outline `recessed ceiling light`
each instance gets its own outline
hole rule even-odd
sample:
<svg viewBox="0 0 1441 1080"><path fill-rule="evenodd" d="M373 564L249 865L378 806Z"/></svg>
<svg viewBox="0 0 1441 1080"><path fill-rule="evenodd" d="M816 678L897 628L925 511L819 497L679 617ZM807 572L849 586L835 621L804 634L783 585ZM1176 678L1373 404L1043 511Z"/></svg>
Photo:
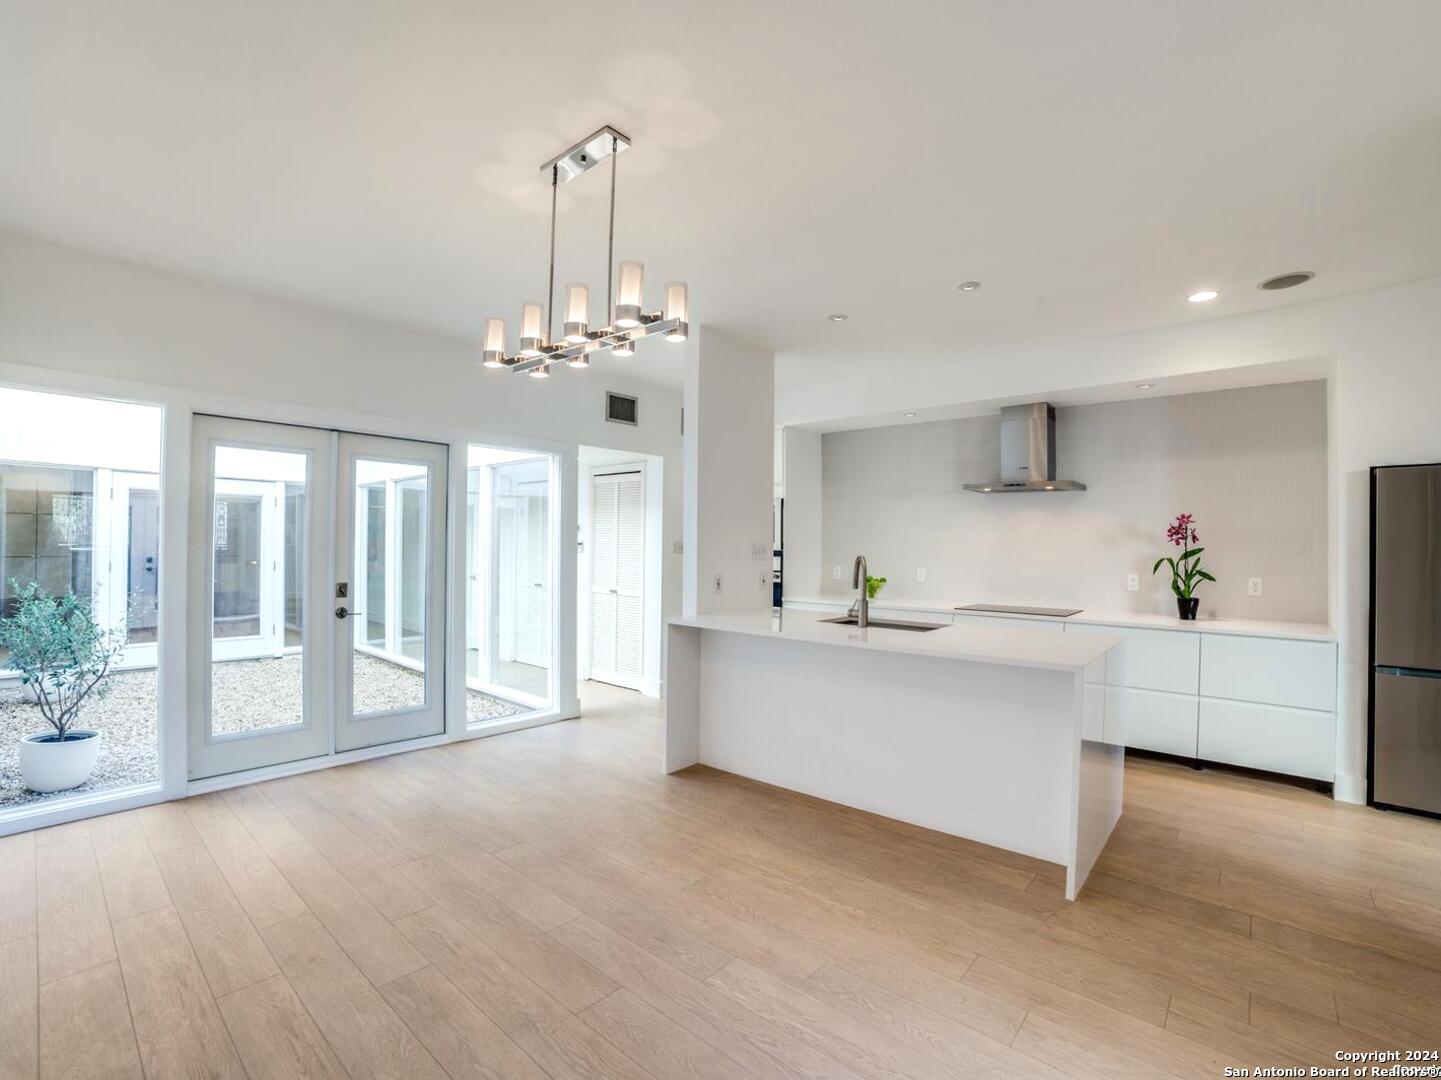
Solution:
<svg viewBox="0 0 1441 1080"><path fill-rule="evenodd" d="M841 313L836 313L828 315L829 321L837 323L846 321L848 319L848 315Z"/></svg>
<svg viewBox="0 0 1441 1080"><path fill-rule="evenodd" d="M913 411L907 411L902 414L906 418L915 418L917 414Z"/></svg>
<svg viewBox="0 0 1441 1080"><path fill-rule="evenodd" d="M1271 291L1287 289L1303 284L1312 280L1315 276L1314 272L1306 271L1298 271L1279 275L1262 282L1258 287L1262 289Z"/></svg>
<svg viewBox="0 0 1441 1080"><path fill-rule="evenodd" d="M1136 384L1135 389L1142 390L1148 390L1154 388L1154 384L1149 382L1143 382L1145 383Z"/></svg>
<svg viewBox="0 0 1441 1080"><path fill-rule="evenodd" d="M1199 291L1189 295L1187 299L1192 303L1205 303L1216 299L1219 295L1218 291L1208 289Z"/></svg>
<svg viewBox="0 0 1441 1080"><path fill-rule="evenodd" d="M981 288L981 282L973 280L962 282L958 287L959 290L965 292L972 292Z"/></svg>

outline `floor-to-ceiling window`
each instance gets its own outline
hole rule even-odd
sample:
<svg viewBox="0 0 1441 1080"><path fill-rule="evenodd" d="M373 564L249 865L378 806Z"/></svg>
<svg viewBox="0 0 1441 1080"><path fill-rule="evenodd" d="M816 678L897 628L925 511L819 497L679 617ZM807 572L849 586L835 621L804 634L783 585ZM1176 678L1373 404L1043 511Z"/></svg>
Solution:
<svg viewBox="0 0 1441 1080"><path fill-rule="evenodd" d="M477 446L469 448L467 495L467 685L504 699L511 709L469 710L472 723L550 706L554 701L556 519L554 493L555 459L550 455Z"/></svg>
<svg viewBox="0 0 1441 1080"><path fill-rule="evenodd" d="M158 776L156 640L159 626L161 409L152 406L0 387L0 600L0 614L22 638L18 655L0 646L0 814L33 804L157 782ZM82 701L75 726L100 733L100 752L88 780L76 789L44 794L26 790L19 766L19 739L49 730L44 711L21 681L27 645L34 645L46 619L71 594L102 640L118 646L108 677ZM16 620L24 614L32 622L23 632Z"/></svg>

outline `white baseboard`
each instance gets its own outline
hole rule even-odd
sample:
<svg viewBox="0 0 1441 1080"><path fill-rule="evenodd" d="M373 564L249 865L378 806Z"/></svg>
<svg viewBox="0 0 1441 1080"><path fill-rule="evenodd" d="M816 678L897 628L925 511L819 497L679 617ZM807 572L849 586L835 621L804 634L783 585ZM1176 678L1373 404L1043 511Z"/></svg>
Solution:
<svg viewBox="0 0 1441 1080"><path fill-rule="evenodd" d="M1336 801L1350 804L1363 805L1366 800L1366 777L1338 773L1335 778L1333 789L1333 796Z"/></svg>

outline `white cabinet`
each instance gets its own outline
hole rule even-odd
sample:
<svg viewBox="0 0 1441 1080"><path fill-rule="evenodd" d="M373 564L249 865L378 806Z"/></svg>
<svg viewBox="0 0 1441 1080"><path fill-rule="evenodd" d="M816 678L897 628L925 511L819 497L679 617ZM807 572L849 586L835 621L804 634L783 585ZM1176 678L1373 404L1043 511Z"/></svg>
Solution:
<svg viewBox="0 0 1441 1080"><path fill-rule="evenodd" d="M1082 738L1091 741L1106 741L1105 708L1105 687L1087 682L1083 688L1082 723ZM1124 743L1123 739L1110 741Z"/></svg>
<svg viewBox="0 0 1441 1080"><path fill-rule="evenodd" d="M1108 685L1189 694L1197 693L1199 660L1199 634L1189 632L1075 624L1066 625L1066 631L1119 638L1121 643L1111 650L1106 661L1106 681Z"/></svg>
<svg viewBox="0 0 1441 1080"><path fill-rule="evenodd" d="M1136 748L1322 780L1334 780L1334 742L1337 660L1334 642L1070 623L1065 632L1114 636L1122 643L1086 669L1083 729L1089 738L1100 719L1106 740ZM1104 700L1098 704L1095 694L1104 687Z"/></svg>
<svg viewBox="0 0 1441 1080"><path fill-rule="evenodd" d="M1325 711L1334 710L1336 698L1336 648L1335 643L1210 634L1202 639L1200 689L1201 696Z"/></svg>
<svg viewBox="0 0 1441 1080"><path fill-rule="evenodd" d="M1198 701L1197 696L1114 686L1105 687L1105 740L1127 746L1186 757L1197 757Z"/></svg>
<svg viewBox="0 0 1441 1080"><path fill-rule="evenodd" d="M1200 698L1198 757L1207 760L1329 781L1334 780L1335 713L1283 707L1249 702Z"/></svg>

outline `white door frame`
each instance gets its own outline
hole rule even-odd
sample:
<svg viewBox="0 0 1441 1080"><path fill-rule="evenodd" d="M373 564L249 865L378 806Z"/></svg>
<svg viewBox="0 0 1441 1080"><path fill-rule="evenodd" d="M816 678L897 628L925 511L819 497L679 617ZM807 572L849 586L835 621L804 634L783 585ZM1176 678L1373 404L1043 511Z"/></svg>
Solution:
<svg viewBox="0 0 1441 1080"><path fill-rule="evenodd" d="M337 478L335 500L335 575L328 580L336 587L341 582L355 585L357 546L361 538L355 464L360 459L417 466L425 470L428 483L426 501L425 641L426 657L423 667L425 698L423 705L354 715L354 654L375 654L375 649L354 645L354 617L332 617L334 646L335 749L341 752L444 733L446 727L447 609L449 448L443 444L348 433L337 434ZM387 641L399 646L399 499L394 479L387 482ZM334 607L366 611L358 605L364 592L357 592L351 605L335 596Z"/></svg>
<svg viewBox="0 0 1441 1080"><path fill-rule="evenodd" d="M331 638L328 605L332 554L330 509L334 467L334 433L313 428L195 415L192 441L187 622L189 632L188 725L188 776L193 780L296 761L331 753L331 712L322 674L331 668ZM214 480L215 450L218 445L306 454L305 570L306 574L302 690L304 718L301 723L247 733L215 736L210 731L211 674L214 661L235 655L228 648L213 648L214 566L213 549L214 495L217 486L227 490L234 482Z"/></svg>

